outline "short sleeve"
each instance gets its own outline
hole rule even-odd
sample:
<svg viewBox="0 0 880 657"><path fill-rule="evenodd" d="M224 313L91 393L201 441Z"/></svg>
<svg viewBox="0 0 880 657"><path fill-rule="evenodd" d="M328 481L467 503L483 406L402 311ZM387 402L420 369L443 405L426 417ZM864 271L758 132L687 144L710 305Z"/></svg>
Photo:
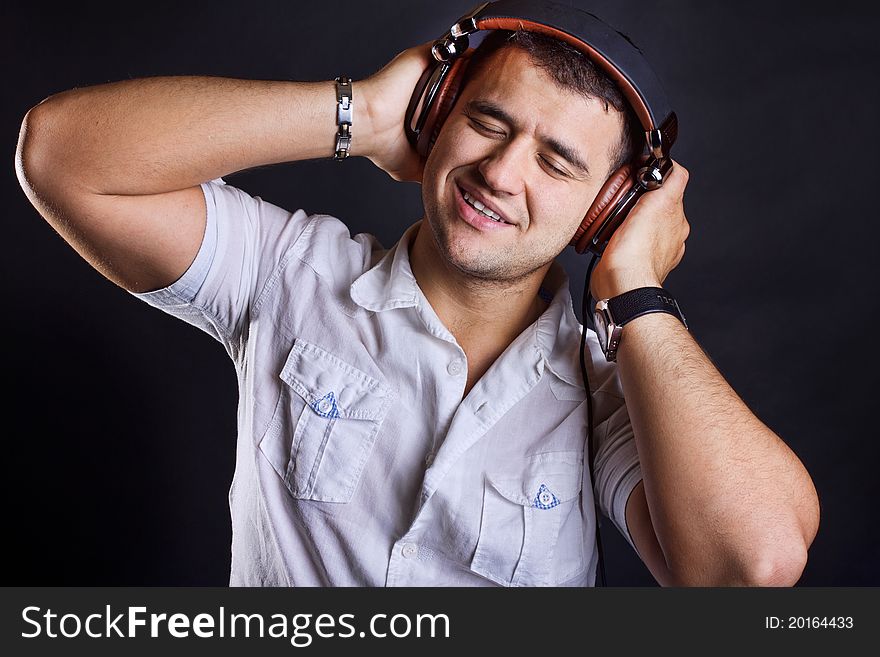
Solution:
<svg viewBox="0 0 880 657"><path fill-rule="evenodd" d="M595 466L596 492L601 511L612 520L617 528L633 548L638 553L626 523L626 504L633 489L642 478L642 474L633 431L625 403L622 399L620 404L607 420L597 427L597 441Z"/></svg>
<svg viewBox="0 0 880 657"><path fill-rule="evenodd" d="M162 289L133 295L146 303L201 329L222 343L231 357L236 358L241 345L243 331L249 320L251 310L262 289L279 267L308 224L309 217L302 209L291 212L225 183L220 178L201 184L206 204L206 227L200 248L192 263L177 281Z"/></svg>
<svg viewBox="0 0 880 657"><path fill-rule="evenodd" d="M633 489L642 478L640 464L634 434L620 380L617 364L606 360L594 331L588 329L587 344L592 366L591 385L597 422L593 436L595 455L594 468L594 492L601 512L611 520L632 547L638 553L626 524L626 504Z"/></svg>

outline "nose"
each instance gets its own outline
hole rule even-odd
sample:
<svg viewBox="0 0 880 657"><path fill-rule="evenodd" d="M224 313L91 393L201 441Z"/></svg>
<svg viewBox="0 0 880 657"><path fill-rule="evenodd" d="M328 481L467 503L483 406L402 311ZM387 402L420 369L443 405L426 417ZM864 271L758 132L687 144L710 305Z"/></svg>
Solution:
<svg viewBox="0 0 880 657"><path fill-rule="evenodd" d="M526 154L524 144L518 144L514 140L499 144L485 157L480 162L478 169L490 189L495 192L516 195L522 192L524 188L524 171Z"/></svg>

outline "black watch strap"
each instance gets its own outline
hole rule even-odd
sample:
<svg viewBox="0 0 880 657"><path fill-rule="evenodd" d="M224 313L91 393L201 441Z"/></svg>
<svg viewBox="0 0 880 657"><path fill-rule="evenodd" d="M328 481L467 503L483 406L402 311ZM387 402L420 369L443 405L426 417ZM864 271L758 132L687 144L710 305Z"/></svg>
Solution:
<svg viewBox="0 0 880 657"><path fill-rule="evenodd" d="M687 329L687 323L675 298L664 289L656 287L644 287L632 290L608 299L608 306L612 319L616 325L621 326L641 315L656 312L666 312L679 318Z"/></svg>

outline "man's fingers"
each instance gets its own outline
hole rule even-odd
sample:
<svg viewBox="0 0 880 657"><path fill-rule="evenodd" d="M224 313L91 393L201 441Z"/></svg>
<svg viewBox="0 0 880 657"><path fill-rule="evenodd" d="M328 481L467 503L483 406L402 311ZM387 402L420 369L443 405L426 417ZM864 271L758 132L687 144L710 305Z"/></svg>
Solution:
<svg viewBox="0 0 880 657"><path fill-rule="evenodd" d="M434 40L432 40L413 47L409 50L415 54L420 58L424 68L428 67L435 61L432 54L432 49Z"/></svg>
<svg viewBox="0 0 880 657"><path fill-rule="evenodd" d="M682 260L684 256L686 248L683 242L680 247L676 258L672 268L676 268Z"/></svg>
<svg viewBox="0 0 880 657"><path fill-rule="evenodd" d="M689 171L681 164L674 160L673 161L673 166L666 181L664 181L664 186L668 185L682 196L689 179Z"/></svg>

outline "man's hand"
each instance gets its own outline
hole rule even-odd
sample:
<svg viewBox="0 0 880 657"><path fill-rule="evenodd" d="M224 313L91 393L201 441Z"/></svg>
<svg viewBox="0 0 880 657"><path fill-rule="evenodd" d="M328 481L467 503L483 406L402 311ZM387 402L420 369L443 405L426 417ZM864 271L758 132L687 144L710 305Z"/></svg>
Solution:
<svg viewBox="0 0 880 657"><path fill-rule="evenodd" d="M688 170L673 160L673 166L666 181L660 188L643 194L633 209L614 233L591 277L591 293L596 300L609 298L639 287L661 287L668 273L678 265L685 253L685 242L690 230L683 208L683 196L689 176Z"/></svg>
<svg viewBox="0 0 880 657"><path fill-rule="evenodd" d="M358 126L353 124L353 154L365 156L396 180L421 182L424 166L424 161L407 139L404 127L404 121L410 98L421 75L434 61L431 55L432 41L408 49L400 53L378 72L361 81L352 83L355 103L359 102L358 96L363 99L368 125L365 132L358 132ZM355 148L358 138L362 139L363 148Z"/></svg>

